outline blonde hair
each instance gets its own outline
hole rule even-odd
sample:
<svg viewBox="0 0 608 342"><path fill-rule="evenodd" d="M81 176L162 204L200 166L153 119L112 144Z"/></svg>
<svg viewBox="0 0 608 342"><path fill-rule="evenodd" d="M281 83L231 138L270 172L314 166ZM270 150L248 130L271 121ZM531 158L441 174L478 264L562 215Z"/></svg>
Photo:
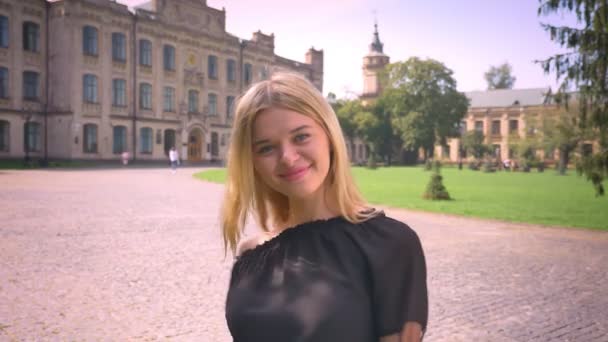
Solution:
<svg viewBox="0 0 608 342"><path fill-rule="evenodd" d="M234 255L245 226L248 213L252 213L258 223L265 232L269 231L269 225L286 221L290 214L287 197L267 186L258 176L254 170L252 152L253 124L258 114L269 108L282 108L297 112L313 119L323 128L328 138L331 152L328 189L334 196L339 214L349 221L356 224L378 214L375 210L371 210L360 194L352 178L344 137L338 120L333 110L317 89L304 77L288 73L275 73L268 79L252 85L238 100L227 158L227 174L224 197L220 221L223 234L225 253L229 246Z"/></svg>

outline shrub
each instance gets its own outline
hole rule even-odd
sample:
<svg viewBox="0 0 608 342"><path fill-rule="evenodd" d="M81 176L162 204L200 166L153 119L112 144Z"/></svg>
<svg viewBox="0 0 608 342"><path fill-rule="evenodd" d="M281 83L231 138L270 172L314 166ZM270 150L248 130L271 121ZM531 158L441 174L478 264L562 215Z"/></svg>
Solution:
<svg viewBox="0 0 608 342"><path fill-rule="evenodd" d="M429 158L430 159L426 159L424 166L424 170L427 171L431 171L433 167L433 163L431 159Z"/></svg>
<svg viewBox="0 0 608 342"><path fill-rule="evenodd" d="M430 181L427 186L426 190L423 196L424 199L437 200L450 200L449 194L442 181L442 176L436 172L432 174Z"/></svg>

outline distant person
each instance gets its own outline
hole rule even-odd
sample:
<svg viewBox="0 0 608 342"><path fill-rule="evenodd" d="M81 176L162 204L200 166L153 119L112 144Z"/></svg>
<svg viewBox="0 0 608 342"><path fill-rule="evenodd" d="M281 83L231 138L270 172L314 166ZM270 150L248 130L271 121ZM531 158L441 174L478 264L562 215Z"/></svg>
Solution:
<svg viewBox="0 0 608 342"><path fill-rule="evenodd" d="M170 151L169 152L169 156L171 167L172 174L176 172L176 169L179 164L179 155L175 147L171 147Z"/></svg>
<svg viewBox="0 0 608 342"><path fill-rule="evenodd" d="M226 319L233 340L238 342L277 341L420 342L426 329L428 316L428 301L425 256L417 233L405 224L386 215L366 202L357 189L351 174L345 140L335 113L319 91L305 77L277 72L269 79L253 85L242 97L237 105L228 159L225 194L221 219L225 247L229 249L238 257L233 265L226 302ZM243 239L242 234L251 213L263 232Z"/></svg>
<svg viewBox="0 0 608 342"><path fill-rule="evenodd" d="M122 163L124 166L128 165L129 159L130 156L128 151L124 151L121 155Z"/></svg>

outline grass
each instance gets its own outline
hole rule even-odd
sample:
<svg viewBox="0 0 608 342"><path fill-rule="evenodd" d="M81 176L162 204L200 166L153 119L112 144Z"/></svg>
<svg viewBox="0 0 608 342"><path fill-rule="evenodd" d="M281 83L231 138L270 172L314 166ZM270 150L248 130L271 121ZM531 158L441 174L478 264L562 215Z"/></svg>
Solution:
<svg viewBox="0 0 608 342"><path fill-rule="evenodd" d="M367 200L371 203L403 208L468 216L556 226L589 228L608 230L608 196L596 197L593 188L589 182L572 171L564 176L557 175L555 171L549 169L543 173L534 172L528 173L512 172L484 173L480 171L460 170L453 168L442 168L442 173L444 184L453 200L449 201L431 201L422 199L422 195L431 176L430 172L425 171L420 167L397 167L370 169L355 167L353 173L359 187ZM225 182L225 170L216 169L202 172L194 176L200 179L221 183Z"/></svg>
<svg viewBox="0 0 608 342"><path fill-rule="evenodd" d="M97 165L91 161L49 161L46 167L41 166L41 161L37 160L32 160L27 164L22 160L12 159L14 160L0 160L0 169L16 169L20 170L25 169L55 168L74 168L91 167Z"/></svg>

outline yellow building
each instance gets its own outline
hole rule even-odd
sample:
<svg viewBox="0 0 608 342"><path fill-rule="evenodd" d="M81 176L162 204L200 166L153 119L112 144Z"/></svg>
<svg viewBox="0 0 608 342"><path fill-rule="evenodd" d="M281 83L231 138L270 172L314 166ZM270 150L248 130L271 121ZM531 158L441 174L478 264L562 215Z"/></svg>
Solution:
<svg viewBox="0 0 608 342"><path fill-rule="evenodd" d="M533 117L537 121L543 116L557 109L557 105L552 102L549 88L533 88L529 89L506 89L468 92L464 93L470 102L468 110L461 124L461 134L468 131L475 130L484 134L485 143L493 146L493 156L502 160L514 158L514 152L510 147L510 140L519 137L523 137L528 133L534 133L535 127L526 127L529 118ZM449 139L447 148L436 145L435 156L446 161L455 162L459 161L459 149L460 139ZM551 160L555 157L553 153L545 156L544 151L539 151L539 156Z"/></svg>
<svg viewBox="0 0 608 342"><path fill-rule="evenodd" d="M235 99L249 84L268 77L276 70L284 69L303 74L321 91L323 83L323 51L312 48L306 52L304 63L288 59L274 54L274 35L255 32L250 39L239 38L226 31L226 10L209 7L204 0L154 0L136 8L134 14L126 6L111 0L61 0L49 2L42 0L0 0L0 159L31 157L57 159L100 160L119 159L122 152L127 151L138 160L164 160L170 147L176 146L182 158L191 161L223 160L228 144Z"/></svg>

